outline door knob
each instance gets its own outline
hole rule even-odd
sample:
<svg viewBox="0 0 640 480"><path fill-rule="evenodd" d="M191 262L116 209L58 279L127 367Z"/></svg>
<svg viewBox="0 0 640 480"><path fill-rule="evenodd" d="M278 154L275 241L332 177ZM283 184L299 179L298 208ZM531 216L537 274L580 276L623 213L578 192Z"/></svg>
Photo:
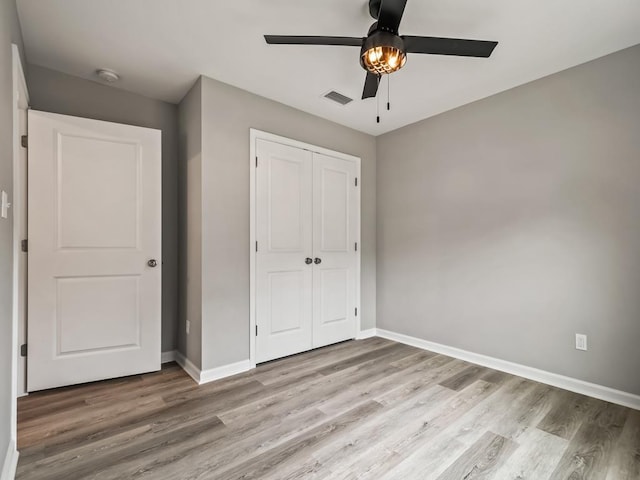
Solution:
<svg viewBox="0 0 640 480"><path fill-rule="evenodd" d="M305 259L305 263L308 265L311 264L313 260L311 260L313 259L308 257Z"/></svg>
<svg viewBox="0 0 640 480"><path fill-rule="evenodd" d="M316 264L320 264L321 263L321 259L317 257L314 259L314 263Z"/></svg>
<svg viewBox="0 0 640 480"><path fill-rule="evenodd" d="M157 260L153 259L151 259L147 262L148 266L153 268L157 266Z"/></svg>

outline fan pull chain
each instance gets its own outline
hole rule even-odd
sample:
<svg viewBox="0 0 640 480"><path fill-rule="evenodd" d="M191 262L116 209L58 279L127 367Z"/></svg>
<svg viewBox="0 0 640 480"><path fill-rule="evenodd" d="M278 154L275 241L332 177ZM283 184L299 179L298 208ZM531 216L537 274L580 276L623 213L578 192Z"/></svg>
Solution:
<svg viewBox="0 0 640 480"><path fill-rule="evenodd" d="M387 97L388 95L387 102L387 111L391 110L390 109L390 75L387 75Z"/></svg>
<svg viewBox="0 0 640 480"><path fill-rule="evenodd" d="M376 121L379 125L380 121L380 95L376 95L377 116L377 119Z"/></svg>

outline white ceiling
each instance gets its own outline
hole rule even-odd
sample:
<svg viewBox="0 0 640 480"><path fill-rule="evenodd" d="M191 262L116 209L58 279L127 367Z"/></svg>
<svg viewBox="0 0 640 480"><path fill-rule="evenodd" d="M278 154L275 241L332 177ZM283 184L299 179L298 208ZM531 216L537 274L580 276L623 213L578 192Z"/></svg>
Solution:
<svg viewBox="0 0 640 480"><path fill-rule="evenodd" d="M380 125L375 123L376 99L360 100L365 73L358 64L358 48L322 46L266 46L262 34L365 36L372 19L368 16L366 0L17 0L28 62L93 80L95 69L105 67L119 72L123 78L116 87L177 104L200 73L375 136L385 132L607 54L640 43L640 0L409 0L400 29L401 34L424 35L500 41L491 59L410 55L405 68L391 76L392 111L383 111ZM357 100L343 107L321 97L332 88ZM386 104L386 84L382 85L381 109Z"/></svg>

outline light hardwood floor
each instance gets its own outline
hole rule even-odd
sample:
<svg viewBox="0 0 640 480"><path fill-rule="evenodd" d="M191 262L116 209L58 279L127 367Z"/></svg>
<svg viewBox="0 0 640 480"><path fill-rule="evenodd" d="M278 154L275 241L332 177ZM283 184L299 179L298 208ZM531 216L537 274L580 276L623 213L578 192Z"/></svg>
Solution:
<svg viewBox="0 0 640 480"><path fill-rule="evenodd" d="M156 373L33 394L19 401L19 462L17 479L151 479L156 480L201 479L344 479L525 480L565 479L640 480L640 412L378 338L365 340L346 342L262 365L250 372L198 387L175 363Z"/></svg>

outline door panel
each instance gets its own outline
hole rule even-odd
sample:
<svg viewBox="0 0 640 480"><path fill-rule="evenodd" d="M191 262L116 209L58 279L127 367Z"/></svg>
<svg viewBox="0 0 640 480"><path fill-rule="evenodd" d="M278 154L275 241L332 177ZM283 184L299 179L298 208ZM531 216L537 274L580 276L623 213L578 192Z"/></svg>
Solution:
<svg viewBox="0 0 640 480"><path fill-rule="evenodd" d="M58 175L58 243L59 249L74 248L138 248L139 209L142 203L142 195L139 176L141 160L136 143L113 140L106 140L59 134ZM87 222L87 218L101 219L101 222ZM91 152L91 156L87 156L87 152Z"/></svg>
<svg viewBox="0 0 640 480"><path fill-rule="evenodd" d="M313 153L313 207L314 217L313 234L314 258L319 259L320 263L314 264L313 285L314 290L313 323L313 344L314 348L356 337L356 324L355 309L357 305L357 254L355 245L358 240L359 226L359 198L355 184L357 165L353 162Z"/></svg>
<svg viewBox="0 0 640 480"><path fill-rule="evenodd" d="M139 295L139 280L137 276L107 276L105 277L76 277L56 279L57 302L56 322L57 344L57 354L61 356L83 352L117 350L128 347L140 348L140 320L138 303ZM88 312L86 305L91 306Z"/></svg>
<svg viewBox="0 0 640 480"><path fill-rule="evenodd" d="M303 309L306 305L304 291L299 287L305 283L305 272L297 271L290 271L288 272L269 272L269 292L271 309L270 314L271 322L270 329L267 333L271 335L278 335L307 330L304 323L305 317L305 313Z"/></svg>
<svg viewBox="0 0 640 480"><path fill-rule="evenodd" d="M152 371L160 368L161 296L161 166L160 131L41 112L29 111L29 300L29 352L28 387L31 391ZM151 258L158 259L158 267L152 268L147 263Z"/></svg>
<svg viewBox="0 0 640 480"><path fill-rule="evenodd" d="M312 256L311 181L312 169L311 152L263 140L257 140L258 165L256 172L256 226L257 236L256 271L256 323L257 327L256 348L256 362L262 362L310 349L312 345L312 266L305 263L305 259Z"/></svg>
<svg viewBox="0 0 640 480"><path fill-rule="evenodd" d="M342 171L331 168L321 167L319 170L321 174L319 189L320 194L318 213L321 217L319 244L317 250L323 252L345 252L349 250L348 244L350 240L349 229L349 199L350 179L349 172ZM315 162L323 162L322 158L316 157Z"/></svg>
<svg viewBox="0 0 640 480"><path fill-rule="evenodd" d="M317 288L321 291L319 302L321 324L328 324L334 322L348 321L350 308L353 303L349 297L350 281L351 271L347 268L335 268L331 269L316 267L319 271L318 275L319 279Z"/></svg>
<svg viewBox="0 0 640 480"><path fill-rule="evenodd" d="M303 190L308 182L305 177L308 173L303 162L285 155L266 155L265 168L267 176L267 202L268 252L298 253L306 249L304 242L308 240L308 219L306 215L304 201L306 194Z"/></svg>

